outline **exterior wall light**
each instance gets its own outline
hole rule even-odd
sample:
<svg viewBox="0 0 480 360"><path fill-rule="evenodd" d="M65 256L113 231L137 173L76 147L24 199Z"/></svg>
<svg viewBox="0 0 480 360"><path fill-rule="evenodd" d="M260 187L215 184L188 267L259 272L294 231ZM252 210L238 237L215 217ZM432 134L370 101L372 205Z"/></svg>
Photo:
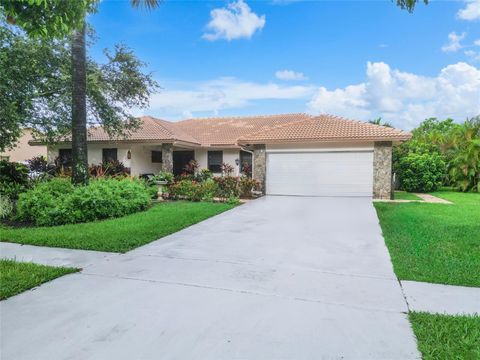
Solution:
<svg viewBox="0 0 480 360"><path fill-rule="evenodd" d="M131 150L128 150L127 153L127 159L131 159Z"/></svg>

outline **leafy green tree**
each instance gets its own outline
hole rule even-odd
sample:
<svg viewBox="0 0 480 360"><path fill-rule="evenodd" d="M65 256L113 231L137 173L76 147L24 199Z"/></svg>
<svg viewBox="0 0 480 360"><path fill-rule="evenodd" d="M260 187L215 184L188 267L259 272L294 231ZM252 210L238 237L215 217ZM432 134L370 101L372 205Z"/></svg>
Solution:
<svg viewBox="0 0 480 360"><path fill-rule="evenodd" d="M72 74L71 111L72 154L73 158L72 182L76 184L88 184L87 126L87 63L85 39L86 27L86 14L96 11L98 0L77 0L73 1L59 0L0 0L0 13L3 13L9 23L19 25L30 37L61 38L71 34L71 70ZM132 6L152 9L160 4L158 0L131 0ZM19 130L12 129L10 138L18 136Z"/></svg>
<svg viewBox="0 0 480 360"><path fill-rule="evenodd" d="M444 178L444 184L453 186L462 191L480 191L480 115L461 124L455 123L453 119L439 120L435 118L427 119L412 131L412 139L394 148L393 155L393 168L400 178L404 177L404 173L407 166L402 166L402 160L412 154L435 154L441 156L446 164Z"/></svg>
<svg viewBox="0 0 480 360"><path fill-rule="evenodd" d="M0 117L2 124L0 128L0 148L4 149L12 145L18 137L12 132L23 127L29 127L35 130L39 139L52 143L70 136L72 128L71 116L72 88L71 58L69 40L32 39L12 30L7 27L0 27L0 102ZM143 72L144 63L139 60L129 48L118 44L113 50L105 50L105 61L98 63L87 56L86 61L86 96L87 122L89 126L102 125L111 136L125 136L137 126L137 121L127 110L133 107L144 107L148 105L150 94L156 90L158 86L150 74Z"/></svg>
<svg viewBox="0 0 480 360"><path fill-rule="evenodd" d="M410 12L414 12L413 11L417 3L422 2L425 4L428 4L429 0L396 0L397 5L401 8L404 9L405 9Z"/></svg>

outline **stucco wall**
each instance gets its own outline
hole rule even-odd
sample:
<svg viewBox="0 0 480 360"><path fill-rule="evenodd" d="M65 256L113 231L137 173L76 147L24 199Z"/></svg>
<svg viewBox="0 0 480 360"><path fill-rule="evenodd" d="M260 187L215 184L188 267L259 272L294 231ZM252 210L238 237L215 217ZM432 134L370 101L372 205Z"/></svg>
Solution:
<svg viewBox="0 0 480 360"><path fill-rule="evenodd" d="M37 156L47 156L47 147L42 145L43 146L32 146L28 144L28 141L33 140L32 132L28 129L24 129L22 135L14 148L10 150L0 153L0 156L8 157L10 162L23 162Z"/></svg>
<svg viewBox="0 0 480 360"><path fill-rule="evenodd" d="M156 150L161 151L161 145L125 144L88 144L88 164L102 164L102 148L117 148L117 154L118 160L122 162L126 167L130 167L131 171L131 175L135 176L145 173L158 173L161 169L161 163L151 163L151 151ZM48 152L48 161L52 163L58 155L61 148L71 148L71 145L59 145L55 146L49 147ZM131 152L131 159L127 159L127 153L129 149Z"/></svg>
<svg viewBox="0 0 480 360"><path fill-rule="evenodd" d="M161 145L155 144L88 144L88 160L89 164L100 164L102 161L102 148L117 148L117 152L118 160L124 163L126 166L131 168L131 175L135 176L146 173L152 173L156 174L162 170L162 163L151 163L151 150L162 151ZM239 159L240 153L238 149L214 149L223 151L223 162L229 164L234 167L234 174L236 177L239 173L239 167L234 160ZM208 167L207 154L208 149L195 149L195 157L199 164L199 168L203 169ZM63 148L71 148L70 145L49 146L47 159L52 163L59 153L58 149ZM127 151L131 150L131 159L127 159Z"/></svg>

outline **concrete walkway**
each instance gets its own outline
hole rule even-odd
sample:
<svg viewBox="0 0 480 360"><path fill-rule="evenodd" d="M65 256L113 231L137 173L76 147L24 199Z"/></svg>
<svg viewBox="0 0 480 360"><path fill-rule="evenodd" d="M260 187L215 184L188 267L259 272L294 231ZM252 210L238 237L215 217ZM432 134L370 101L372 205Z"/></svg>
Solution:
<svg viewBox="0 0 480 360"><path fill-rule="evenodd" d="M375 211L370 198L331 198L265 197L234 209L124 255L105 257L85 268L83 272L63 277L0 303L2 313L1 324L1 360L46 359L347 359L414 359L421 358L407 316L407 306L399 283L396 278L383 240Z"/></svg>
<svg viewBox="0 0 480 360"><path fill-rule="evenodd" d="M476 314L480 315L480 288L434 284L422 282L408 281L402 281L401 284L411 311L421 311L433 313L437 313L454 315L463 314Z"/></svg>
<svg viewBox="0 0 480 360"><path fill-rule="evenodd" d="M33 262L39 264L55 266L60 266L80 268L86 268L100 261L121 255L114 253L92 251L43 247L0 242L0 258L5 259L12 259L23 262Z"/></svg>
<svg viewBox="0 0 480 360"><path fill-rule="evenodd" d="M413 194L421 198L424 202L429 203L436 203L447 204L451 204L453 203L449 201L432 195L431 194L419 193L415 193Z"/></svg>

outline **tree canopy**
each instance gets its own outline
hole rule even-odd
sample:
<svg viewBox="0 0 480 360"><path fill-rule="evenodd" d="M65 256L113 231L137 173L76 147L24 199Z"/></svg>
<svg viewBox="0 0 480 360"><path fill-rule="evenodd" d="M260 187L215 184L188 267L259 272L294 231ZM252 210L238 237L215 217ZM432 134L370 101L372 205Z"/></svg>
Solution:
<svg viewBox="0 0 480 360"><path fill-rule="evenodd" d="M83 26L85 15L96 11L99 0L77 0L73 1L57 0L0 0L0 12L2 12L10 24L14 24L20 27L31 37L60 38L70 34L73 29L77 29Z"/></svg>
<svg viewBox="0 0 480 360"><path fill-rule="evenodd" d="M71 104L72 82L70 48L68 40L42 39L30 38L3 25L0 29L0 96L0 150L10 147L17 141L23 127L29 127L35 130L42 139L52 142L71 133ZM87 112L89 125L103 125L110 134L122 136L138 124L135 119L128 110L133 107L141 108L148 105L150 94L159 87L150 74L143 71L145 64L138 59L130 49L123 45L118 45L112 50L105 50L105 61L101 63L95 61L91 58L87 58Z"/></svg>
<svg viewBox="0 0 480 360"><path fill-rule="evenodd" d="M453 186L459 190L464 191L480 191L480 116L465 120L463 123L455 123L453 119L440 120L433 118L427 119L412 131L412 139L395 148L394 154L394 170L402 177L401 159L407 157L411 154L436 154L441 156L446 164L446 171L444 174L443 184Z"/></svg>

